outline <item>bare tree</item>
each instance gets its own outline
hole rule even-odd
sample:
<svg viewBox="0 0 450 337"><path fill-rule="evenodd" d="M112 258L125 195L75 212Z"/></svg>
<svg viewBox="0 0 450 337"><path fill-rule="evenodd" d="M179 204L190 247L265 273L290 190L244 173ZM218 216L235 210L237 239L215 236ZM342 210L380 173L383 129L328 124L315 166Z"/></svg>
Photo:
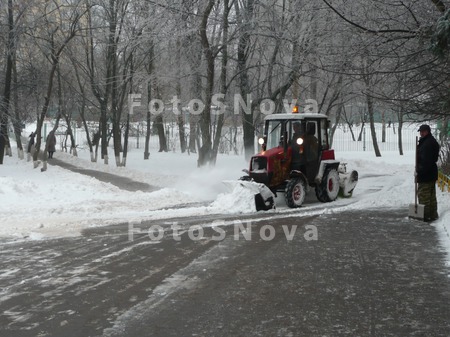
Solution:
<svg viewBox="0 0 450 337"><path fill-rule="evenodd" d="M26 13L27 6L20 6L8 0L7 10L8 14L8 34L6 46L6 67L4 89L3 102L1 102L0 113L0 118L3 122L0 128L0 133L5 134L5 125L8 123L6 119L10 119L12 123L14 131L15 139L17 145L18 157L23 160L24 154L21 137L22 125L24 121L21 115L19 107L18 81L17 68L17 54L18 42L21 34L23 23L23 19ZM0 163L4 157L0 154ZM11 95L12 97L12 105L11 102ZM0 153L3 151L0 148Z"/></svg>
<svg viewBox="0 0 450 337"><path fill-rule="evenodd" d="M238 19L239 27L239 38L237 50L237 71L239 75L239 88L241 97L245 100L251 93L248 70L248 66L247 62L249 57L248 50L250 44L251 28L251 23L254 18L255 3L254 0L245 0L239 7L239 2L235 2L235 7ZM245 111L241 106L241 111L244 142L244 150L246 158L250 158L254 151L254 137L253 114L253 109Z"/></svg>
<svg viewBox="0 0 450 337"><path fill-rule="evenodd" d="M60 6L55 10L48 5L43 7L43 23L47 29L40 38L44 38L48 44L47 56L50 63L50 70L48 76L46 92L44 98L44 102L40 114L37 119L36 138L35 152L33 158L35 168L39 165L38 161L41 143L41 129L48 110L52 93L54 78L62 53L69 43L76 35L79 28L78 23L84 12L77 6ZM46 153L44 153L44 165L43 170L46 171Z"/></svg>
<svg viewBox="0 0 450 337"><path fill-rule="evenodd" d="M207 29L208 20L215 3L215 0L209 0L201 15L201 23L199 29L202 47L206 63L206 81L204 109L201 115L200 125L202 134L202 145L199 151L198 166L203 166L211 162L212 156L211 124L211 105L214 86L215 66L215 58L217 53L211 45L208 38Z"/></svg>
<svg viewBox="0 0 450 337"><path fill-rule="evenodd" d="M12 76L14 53L15 49L14 38L14 30L13 7L12 0L8 0L8 36L7 59L5 79L5 83L4 87L2 100L0 104L0 164L3 164L3 160L5 151L5 146L8 141L8 123L10 115L10 106L11 92ZM19 143L20 145L20 138Z"/></svg>
<svg viewBox="0 0 450 337"><path fill-rule="evenodd" d="M229 0L224 0L223 4L222 27L222 46L221 50L222 56L220 76L220 92L223 96L225 100L227 91L227 80L228 74L227 70L228 64L228 56L229 22L229 17L231 8ZM214 140L212 154L212 162L216 163L217 156L222 134L222 130L224 122L225 116L225 111L221 111L219 115L217 122L216 132L214 136Z"/></svg>
<svg viewBox="0 0 450 337"><path fill-rule="evenodd" d="M350 4L342 1L336 1L332 3L328 0L322 0L331 11L335 14L366 42L370 38L379 49L376 53L372 48L372 59L375 53L381 61L381 67L375 71L383 76L386 84L388 78L397 73L403 73L407 75L401 78L410 84L409 88L405 87L405 92L409 92L408 104L404 104L405 113L418 119L431 118L439 119L448 114L448 95L443 93L448 91L449 75L448 68L449 56L445 52L448 41L449 31L438 24L448 21L448 16L439 16L446 11L445 1L435 0L416 2L401 2L397 4L386 1L381 1L382 5L357 1ZM374 88L372 96L387 99L394 99L394 97L386 97L381 94L383 88ZM437 58L430 52L430 48L443 57ZM403 20L398 20L399 16Z"/></svg>
<svg viewBox="0 0 450 337"><path fill-rule="evenodd" d="M145 146L144 153L144 160L148 160L150 156L149 144L150 140L151 132L151 115L149 106L152 98L152 90L151 81L149 78L147 81L147 93L146 126ZM154 44L152 40L149 41L150 46L149 50L148 61L146 65L147 75L151 76L153 72Z"/></svg>
<svg viewBox="0 0 450 337"><path fill-rule="evenodd" d="M366 86L366 90L365 97L366 97L367 109L369 118L369 122L371 133L372 142L375 154L377 157L381 157L381 153L378 144L376 132L375 128L374 109L374 100L371 94L372 88L372 79L369 72L366 73L368 74L363 75L364 82Z"/></svg>
<svg viewBox="0 0 450 337"><path fill-rule="evenodd" d="M301 104L309 97L319 101L320 111L335 121L331 135L342 121L350 126L356 117L349 116L350 111L364 111L371 125L382 120L376 109L383 106L383 112L399 120L398 140L401 152L401 128L405 120L446 119L450 113L448 89L450 81L448 26L449 14L446 1L438 0L393 2L388 0L370 1L323 0L318 2L286 0L171 0L167 1L83 0L83 8L76 2L22 2L8 0L8 8L16 17L1 19L11 24L2 31L5 43L0 45L3 57L0 61L5 73L1 108L1 133L5 136L7 123L14 122L17 143L20 149L20 122L38 119L38 133L50 107L58 105L67 124L70 138L71 115L67 110L78 110L86 131L91 157L95 160L94 149L101 145L102 158L108 162L108 142L112 136L116 165L125 165L127 153L128 129L135 122L146 126L144 158L149 159L152 123L158 134L160 151L166 151L176 142L167 135L168 126L177 127L181 151L195 152L200 148L199 165L214 163L226 140L237 154L242 150L238 137L243 133L244 151L247 158L254 153L255 134L261 131L263 112L262 102L268 99L275 103L275 113L283 111L283 99L296 100ZM125 111L128 93L141 91L147 103L159 98L164 106L175 95L180 99L175 108L179 115L161 114L153 117L150 110L130 118ZM231 96L237 92L243 100L237 111L226 110L213 119L213 96L221 92L225 104L235 107ZM203 100L204 110L200 116L186 109L186 104L192 97ZM59 70L63 95L56 102L53 80ZM78 48L70 48L70 62L65 63L66 47L75 38ZM28 35L18 32L17 28L27 29ZM88 11L84 21L80 19L83 11ZM20 20L21 13L26 13L26 20ZM77 38L76 30L85 33ZM228 132L222 131L223 126L230 127Z"/></svg>

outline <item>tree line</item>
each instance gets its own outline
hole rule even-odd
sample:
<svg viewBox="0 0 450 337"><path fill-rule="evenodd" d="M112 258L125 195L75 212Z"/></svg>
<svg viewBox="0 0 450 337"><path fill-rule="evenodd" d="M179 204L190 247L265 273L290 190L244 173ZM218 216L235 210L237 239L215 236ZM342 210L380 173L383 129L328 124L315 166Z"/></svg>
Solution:
<svg viewBox="0 0 450 337"><path fill-rule="evenodd" d="M399 130L399 150L402 154L401 129L405 119L440 120L444 131L448 130L450 74L449 60L450 32L450 4L444 0L404 1L320 0L95 0L7 0L0 3L0 69L0 164L9 145L8 128L13 129L19 157L24 158L21 134L23 123L35 122L37 126L33 162L37 168L42 145L41 127L51 111L56 121L53 132L59 127L60 119L65 122L72 152L77 153L71 126L75 121L84 127L92 161L97 161L98 153L105 164L109 161L108 142L112 139L114 160L118 166L126 165L128 135L132 122L145 122L144 159L150 159L149 142L152 124L159 137L160 151L168 151L164 124L168 122L177 123L181 152L198 153L198 166L215 163L225 126L242 127L244 150L247 157L253 154L255 134L260 133L263 118L262 105L268 100L274 103L277 111L283 111L283 101L297 100L301 106L309 99L317 100L320 112L328 115L334 122L330 137L339 123L369 123L375 155L381 156L374 126L376 111L395 117ZM129 94L141 94L141 107L130 115ZM187 103L197 98L204 105L201 114L188 113ZM227 111L215 116L213 96L219 93ZM171 106L171 113L152 114L150 104ZM237 94L244 100L236 114L234 100ZM95 132L88 126L95 121Z"/></svg>

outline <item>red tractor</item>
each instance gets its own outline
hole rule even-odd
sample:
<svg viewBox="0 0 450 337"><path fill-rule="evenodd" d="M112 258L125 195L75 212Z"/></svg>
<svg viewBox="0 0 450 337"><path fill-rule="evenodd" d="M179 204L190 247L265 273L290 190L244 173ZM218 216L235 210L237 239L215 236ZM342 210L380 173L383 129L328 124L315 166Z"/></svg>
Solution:
<svg viewBox="0 0 450 337"><path fill-rule="evenodd" d="M287 205L293 208L302 206L308 191L313 187L319 201L324 202L335 201L339 194L345 197L350 197L358 181L358 175L356 171L346 172L346 165L335 160L334 150L330 149L329 145L328 132L330 123L326 115L314 113L286 113L269 115L265 119L264 137L258 140L263 150L251 158L248 175L241 179L266 185L275 196L278 191L284 191ZM255 196L257 210L274 208L274 198L263 192L262 188L260 194Z"/></svg>

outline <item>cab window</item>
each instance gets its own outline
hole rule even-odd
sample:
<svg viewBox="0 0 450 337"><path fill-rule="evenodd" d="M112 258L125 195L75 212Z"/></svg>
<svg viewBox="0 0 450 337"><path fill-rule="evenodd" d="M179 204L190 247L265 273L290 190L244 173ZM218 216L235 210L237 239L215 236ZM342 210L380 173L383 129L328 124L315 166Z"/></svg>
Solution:
<svg viewBox="0 0 450 337"><path fill-rule="evenodd" d="M324 119L323 118L320 122L320 128L321 138L320 136L321 142L321 148L325 150L329 148L328 141L328 120Z"/></svg>
<svg viewBox="0 0 450 337"><path fill-rule="evenodd" d="M267 144L266 148L268 149L278 147L280 144L282 133L283 126L283 122L279 120L270 120L266 125L266 126Z"/></svg>

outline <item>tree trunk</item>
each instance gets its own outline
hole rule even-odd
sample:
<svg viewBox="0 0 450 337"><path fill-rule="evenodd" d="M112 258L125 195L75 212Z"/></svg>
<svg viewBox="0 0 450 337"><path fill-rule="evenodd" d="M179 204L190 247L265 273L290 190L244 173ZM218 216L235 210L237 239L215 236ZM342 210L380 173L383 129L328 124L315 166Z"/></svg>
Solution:
<svg viewBox="0 0 450 337"><path fill-rule="evenodd" d="M206 62L206 72L205 105L204 109L201 115L200 124L202 135L202 145L199 151L198 164L199 167L204 166L209 163L211 163L212 153L211 128L211 111L212 93L214 85L214 73L215 65L214 67L215 57L207 36L207 24L209 16L213 8L215 2L214 0L210 0L202 16L202 20L200 28L200 32L201 42Z"/></svg>
<svg viewBox="0 0 450 337"><path fill-rule="evenodd" d="M335 123L332 127L330 131L329 144L329 145L331 149L333 145L334 135L338 125L339 125L341 117L343 107L343 103L341 102L340 102L336 112L336 119Z"/></svg>
<svg viewBox="0 0 450 337"><path fill-rule="evenodd" d="M97 162L98 158L98 151L100 143L101 137L101 133L100 129L94 134L93 135L93 145L95 145L95 156L94 161Z"/></svg>
<svg viewBox="0 0 450 337"><path fill-rule="evenodd" d="M106 72L105 76L106 80L102 79L102 81L96 81L95 77L98 70L95 67L94 39L92 33L93 30L91 16L91 7L88 6L87 14L87 22L88 28L87 32L88 36L87 57L87 62L91 89L100 106L99 133L95 134L99 136L98 141L94 143L96 147L95 152L95 160L96 162L98 147L101 140L101 156L106 166L108 163L108 120L107 116L108 108L108 104L111 88L111 49L114 42L115 29L113 25L114 20L111 18L109 21L109 28L108 45L106 58L104 61L106 64ZM102 82L106 81L103 92L98 82ZM110 1L110 6L114 7L113 1ZM110 15L113 15L114 11L110 10Z"/></svg>
<svg viewBox="0 0 450 337"><path fill-rule="evenodd" d="M179 137L181 153L184 153L186 150L186 143L184 114L183 114L181 101L178 101L176 109L179 114L177 118L177 123L178 127ZM181 40L180 36L177 40L176 54L176 58L177 58L176 62L178 66L178 74L181 74L181 55L182 47ZM181 88L181 80L180 76L177 76L176 91L176 95L180 100L182 95Z"/></svg>
<svg viewBox="0 0 450 337"><path fill-rule="evenodd" d="M398 114L398 138L399 154L402 155L403 155L403 145L402 136L403 118L403 112L400 110Z"/></svg>
<svg viewBox="0 0 450 337"><path fill-rule="evenodd" d="M79 74L77 65L73 59L71 57L71 60L74 70L75 75L81 95L80 96L81 100L80 104L79 113L85 131L86 137L87 142L89 147L90 155L91 162L96 162L97 158L97 152L94 157L94 155L93 142L90 135L89 128L86 121L85 114L86 100L85 87L82 82ZM76 147L75 150L76 152Z"/></svg>
<svg viewBox="0 0 450 337"><path fill-rule="evenodd" d="M358 136L358 140L357 140L358 142L362 141L362 137L364 130L365 124L364 120L361 125L361 128Z"/></svg>
<svg viewBox="0 0 450 337"><path fill-rule="evenodd" d="M129 126L130 128L130 115L128 112L127 117L127 121L124 138L124 142L123 155L122 162L121 166L125 167L126 165L127 156L128 148Z"/></svg>
<svg viewBox="0 0 450 337"><path fill-rule="evenodd" d="M113 113L112 132L113 142L115 159L116 165L117 167L121 166L120 157L120 153L122 149L121 138L120 121L116 120L118 119L117 114L117 109L113 107Z"/></svg>
<svg viewBox="0 0 450 337"><path fill-rule="evenodd" d="M331 129L330 132L330 145L329 143L330 148L332 147L334 136L336 129L340 122L342 115L343 111L345 119L347 119L346 116L345 108L342 97L343 84L343 78L342 73L338 78L337 83L334 89L333 94L326 113L328 116L329 111L331 108L333 103L337 101L338 103L336 114L336 119L335 123ZM315 95L317 95L317 92L315 92ZM312 97L316 97L318 96L314 96ZM317 90L317 87L316 89L313 90Z"/></svg>
<svg viewBox="0 0 450 337"><path fill-rule="evenodd" d="M350 133L351 131L352 141L354 142L356 141L352 126L353 125L349 122L347 122L349 129Z"/></svg>
<svg viewBox="0 0 450 337"><path fill-rule="evenodd" d="M14 53L13 62L13 76L14 88L15 88L13 96L14 106L14 110L15 118L13 123L15 136L17 145L18 157L20 159L24 159L24 153L21 136L22 128L22 119L20 115L19 108L18 86L17 70L16 63L17 65L16 53Z"/></svg>
<svg viewBox="0 0 450 337"><path fill-rule="evenodd" d="M197 126L198 122L198 116L190 113L189 116L190 133L189 136L189 153L197 153L197 146L198 130ZM193 93L195 98L201 98L201 77L199 73L197 68L196 71L192 77L192 87ZM201 52L199 56L200 58L194 61L200 63L199 60L201 57Z"/></svg>
<svg viewBox="0 0 450 337"><path fill-rule="evenodd" d="M14 48L14 39L15 41L14 32L13 7L13 0L8 0L8 28L9 32L8 36L7 59L6 66L5 83L4 87L3 98L0 107L0 164L3 164L3 160L5 152L5 147L8 142L7 138L8 126L10 103L11 88L12 78L13 58Z"/></svg>
<svg viewBox="0 0 450 337"><path fill-rule="evenodd" d="M155 117L154 122L154 124L157 130L159 141L160 146L158 152L168 152L167 142L166 140L164 124L163 119L161 114L159 114Z"/></svg>
<svg viewBox="0 0 450 337"><path fill-rule="evenodd" d="M100 103L100 110L101 114L100 123L101 148L101 157L104 161L104 165L108 165L108 148L107 150L108 144L108 131L107 110L107 103L105 100L101 100Z"/></svg>
<svg viewBox="0 0 450 337"><path fill-rule="evenodd" d="M89 128L86 121L85 116L85 98L83 95L83 98L80 110L80 117L82 121L85 130L86 138L88 143L90 154L91 163L92 162L96 162L97 158L97 155L94 156L94 153L93 142L90 135Z"/></svg>
<svg viewBox="0 0 450 337"><path fill-rule="evenodd" d="M48 79L47 89L46 94L44 98L44 103L40 115L38 115L36 134L36 150L33 156L34 168L35 168L39 165L38 158L40 150L41 142L41 129L45 118L47 114L53 87L54 76L56 71L59 64L60 57L63 51L71 40L75 37L77 25L80 18L80 16L76 15L73 21L69 23L70 29L67 35L63 41L57 45L55 44L54 39L54 35L50 40L50 45L49 49L50 53L48 57L50 58L51 62L51 67ZM46 167L40 170L45 171Z"/></svg>
<svg viewBox="0 0 450 337"><path fill-rule="evenodd" d="M73 134L71 126L71 115L67 112L65 107L65 103L63 99L62 87L61 78L61 74L58 70L58 95L59 115L64 117L65 120L67 125L67 137L70 137L71 143L70 153L74 155L75 156L77 156L75 140ZM66 137L66 141L67 143L67 139Z"/></svg>
<svg viewBox="0 0 450 337"><path fill-rule="evenodd" d="M58 64L58 62L54 60L50 72L48 80L46 97L45 95L44 99L44 103L39 116L38 117L36 132L36 136L35 151L33 156L33 160L34 168L37 168L39 165L38 158L39 158L41 143L41 139L42 137L41 132L44 120L47 113L50 101L50 97L52 92L53 86L54 75ZM46 153L43 154L46 156Z"/></svg>
<svg viewBox="0 0 450 337"><path fill-rule="evenodd" d="M150 108L149 108L152 95L151 94L151 81L148 81L147 84L147 96L148 94L147 101L146 122L146 128L144 156L144 160L148 160L150 156L149 145L151 133L151 117ZM152 62L152 60L149 61Z"/></svg>
<svg viewBox="0 0 450 337"><path fill-rule="evenodd" d="M76 157L77 157L77 147L73 132L73 130L71 126L71 121L68 116L64 115L67 125L67 134L69 138L70 136L71 145L70 150L70 154L71 154Z"/></svg>
<svg viewBox="0 0 450 337"><path fill-rule="evenodd" d="M254 6L254 0L247 0L246 7L241 9L245 12L241 12L241 16L239 21L241 26L240 30L241 34L239 38L237 50L237 67L239 75L239 87L241 96L245 101L249 93L250 95L250 88L247 67L247 62L248 54L246 53L250 40L251 29L250 24L253 18ZM254 137L253 114L253 108L246 112L241 106L241 112L243 127L244 149L244 154L247 161L254 153ZM234 5L238 8L238 2Z"/></svg>
<svg viewBox="0 0 450 337"><path fill-rule="evenodd" d="M8 115L6 111L5 110L7 109L2 109L2 114L0 120L0 125L1 123L0 130L0 164L3 164L3 160L5 153L5 149L8 143L7 134Z"/></svg>
<svg viewBox="0 0 450 337"><path fill-rule="evenodd" d="M373 100L372 96L368 93L367 92L366 96L368 111L370 125L372 142L373 144L374 150L376 157L381 157L381 153L378 146L376 133L374 119L374 107Z"/></svg>
<svg viewBox="0 0 450 337"><path fill-rule="evenodd" d="M165 126L162 114L158 114L154 119L154 127L156 127L158 135L159 141L159 151L157 152L168 152L168 147L166 135L165 130ZM156 77L154 78L154 82L153 86L155 90L155 94L154 97L160 99L161 97L159 88ZM156 107L155 105L156 110L158 110L162 107ZM159 103L154 103L157 104Z"/></svg>
<svg viewBox="0 0 450 337"><path fill-rule="evenodd" d="M150 156L149 145L151 133L151 122L150 103L152 99L152 81L151 79L147 81L147 99L146 126L146 130L144 156L144 160L148 160ZM148 63L146 67L147 75L149 78L153 75L154 65L154 47L153 40L150 40L149 54L148 59Z"/></svg>
<svg viewBox="0 0 450 337"><path fill-rule="evenodd" d="M177 121L179 133L180 143L180 147L181 153L187 152L186 151L186 138L184 122L184 117L182 111L181 114L177 117Z"/></svg>
<svg viewBox="0 0 450 337"><path fill-rule="evenodd" d="M119 99L117 61L117 41L116 37L117 31L117 13L115 10L115 0L110 0L110 7L111 15L110 13L109 31L108 60L109 68L107 79L110 83L109 84L111 92L111 101L112 123L112 132L115 162L117 167L121 167L120 153L122 149L121 129L120 125L121 121L121 110L119 106Z"/></svg>
<svg viewBox="0 0 450 337"><path fill-rule="evenodd" d="M220 79L220 86L221 90L220 93L224 95L224 99L226 97L227 87L227 77L228 55L228 27L229 29L228 18L230 9L229 4L229 0L224 0L223 27L223 35L222 42L223 46L222 51L222 59ZM212 154L212 161L215 165L221 138L223 125L224 123L225 112L221 111L218 117L217 122L217 128L214 137L213 149Z"/></svg>
<svg viewBox="0 0 450 337"><path fill-rule="evenodd" d="M195 153L197 152L196 148L197 130L197 123L191 115L190 124L190 128L189 126L190 131L189 136L189 152L191 153Z"/></svg>

